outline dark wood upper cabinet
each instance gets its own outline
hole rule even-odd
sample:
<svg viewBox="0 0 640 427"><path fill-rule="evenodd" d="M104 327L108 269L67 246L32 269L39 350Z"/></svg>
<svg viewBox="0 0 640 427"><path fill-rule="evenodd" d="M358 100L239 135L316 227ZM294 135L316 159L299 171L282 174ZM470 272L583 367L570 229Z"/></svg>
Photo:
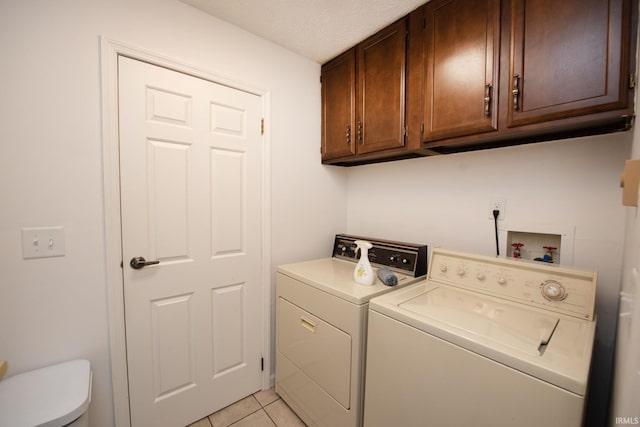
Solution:
<svg viewBox="0 0 640 427"><path fill-rule="evenodd" d="M408 18L403 18L373 35L346 52L325 64L321 67L322 97L322 162L335 164L365 162L387 156L406 157L406 138L405 111L407 44ZM419 148L420 141L416 141L415 148Z"/></svg>
<svg viewBox="0 0 640 427"><path fill-rule="evenodd" d="M511 0L510 24L510 57L508 75L509 88L508 127L514 127L627 108L629 100L629 75L631 16L630 0Z"/></svg>
<svg viewBox="0 0 640 427"><path fill-rule="evenodd" d="M425 133L423 137L423 149L442 154L604 133L629 129L634 110L633 106L635 58L635 36L637 29L637 0L501 0L500 5L499 29L493 26L500 36L499 51L499 67L494 61L494 71L499 68L499 82L494 88L491 98L497 118L497 129L444 135ZM438 99L439 81L435 80L433 89L425 88L425 100ZM464 8L481 7L472 0L455 0ZM455 127L455 119L461 127L466 122L465 115L456 120L454 115L450 127ZM425 63L429 71L430 52L425 44ZM430 130L427 113L429 107L425 104L425 130ZM433 37L427 23L425 41ZM433 25L437 26L442 18L436 13ZM438 61L437 49L434 62ZM474 77L466 76L472 82ZM448 78L443 74L442 81Z"/></svg>
<svg viewBox="0 0 640 427"><path fill-rule="evenodd" d="M638 0L431 0L405 17L377 33L322 67L323 163L350 165L435 154L443 154L603 133L630 129L634 112L635 64Z"/></svg>
<svg viewBox="0 0 640 427"><path fill-rule="evenodd" d="M500 0L433 0L425 6L424 50L425 54L424 113L424 140L428 141L497 130L497 106L500 30Z"/></svg>
<svg viewBox="0 0 640 427"><path fill-rule="evenodd" d="M355 154L356 113L355 115L356 100L355 47L322 66L321 72L322 78L322 159L326 160L348 156Z"/></svg>
<svg viewBox="0 0 640 427"><path fill-rule="evenodd" d="M357 153L362 154L396 148L404 147L405 123L405 69L406 47L406 21L402 19L359 44L357 49L358 63L357 61L358 79L357 90L358 140Z"/></svg>

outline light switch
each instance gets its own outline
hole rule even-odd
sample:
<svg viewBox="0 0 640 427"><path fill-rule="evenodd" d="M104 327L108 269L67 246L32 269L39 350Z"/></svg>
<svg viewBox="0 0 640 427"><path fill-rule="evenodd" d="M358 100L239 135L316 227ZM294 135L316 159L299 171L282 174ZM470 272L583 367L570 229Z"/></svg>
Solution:
<svg viewBox="0 0 640 427"><path fill-rule="evenodd" d="M65 249L64 228L60 226L54 227L22 228L22 250L24 259L65 256Z"/></svg>

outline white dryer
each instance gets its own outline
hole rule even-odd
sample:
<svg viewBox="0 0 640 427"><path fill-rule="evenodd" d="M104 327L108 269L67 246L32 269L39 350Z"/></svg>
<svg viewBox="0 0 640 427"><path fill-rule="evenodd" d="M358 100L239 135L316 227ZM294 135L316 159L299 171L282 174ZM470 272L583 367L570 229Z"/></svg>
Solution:
<svg viewBox="0 0 640 427"><path fill-rule="evenodd" d="M336 235L332 257L282 265L277 268L276 289L276 391L307 425L331 427L358 427L362 425L362 405L364 393L364 371L368 307L369 299L425 279L427 263L427 246L342 235ZM395 271L399 283L392 287L384 285L378 278L371 287L355 283L353 275L357 260L354 241L359 239L371 241L373 248L368 252L374 269L385 267Z"/></svg>
<svg viewBox="0 0 640 427"><path fill-rule="evenodd" d="M473 255L439 249L433 249L427 280L370 301L367 356L364 426L370 427L404 426L473 427L580 427L582 423L596 324L593 316L597 273L545 263Z"/></svg>

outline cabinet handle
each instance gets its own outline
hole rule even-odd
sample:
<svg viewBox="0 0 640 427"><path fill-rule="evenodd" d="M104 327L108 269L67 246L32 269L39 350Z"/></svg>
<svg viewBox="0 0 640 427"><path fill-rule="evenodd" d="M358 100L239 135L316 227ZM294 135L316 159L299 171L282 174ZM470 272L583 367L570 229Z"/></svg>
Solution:
<svg viewBox="0 0 640 427"><path fill-rule="evenodd" d="M362 122L359 121L357 124L358 128L357 129L357 138L360 144L364 143L363 142L362 127Z"/></svg>
<svg viewBox="0 0 640 427"><path fill-rule="evenodd" d="M513 110L518 110L519 108L519 93L520 95L519 86L520 76L516 73L513 77L513 88L512 92L513 96Z"/></svg>
<svg viewBox="0 0 640 427"><path fill-rule="evenodd" d="M490 84L486 84L485 87L484 109L484 113L488 118L491 114L490 110L491 98L491 93L492 85Z"/></svg>
<svg viewBox="0 0 640 427"><path fill-rule="evenodd" d="M350 145L351 143L351 127L352 126L348 125L345 127L347 128L346 132L346 136L347 144Z"/></svg>

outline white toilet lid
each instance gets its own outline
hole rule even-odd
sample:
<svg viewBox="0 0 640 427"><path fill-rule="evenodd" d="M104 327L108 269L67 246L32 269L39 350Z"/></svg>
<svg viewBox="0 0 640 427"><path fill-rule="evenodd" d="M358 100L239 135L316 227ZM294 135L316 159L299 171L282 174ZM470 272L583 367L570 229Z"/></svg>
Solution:
<svg viewBox="0 0 640 427"><path fill-rule="evenodd" d="M0 426L25 427L45 426L50 427L60 427L72 422L86 412L91 398L91 386L92 376L89 360L78 359L15 375L0 382Z"/></svg>

